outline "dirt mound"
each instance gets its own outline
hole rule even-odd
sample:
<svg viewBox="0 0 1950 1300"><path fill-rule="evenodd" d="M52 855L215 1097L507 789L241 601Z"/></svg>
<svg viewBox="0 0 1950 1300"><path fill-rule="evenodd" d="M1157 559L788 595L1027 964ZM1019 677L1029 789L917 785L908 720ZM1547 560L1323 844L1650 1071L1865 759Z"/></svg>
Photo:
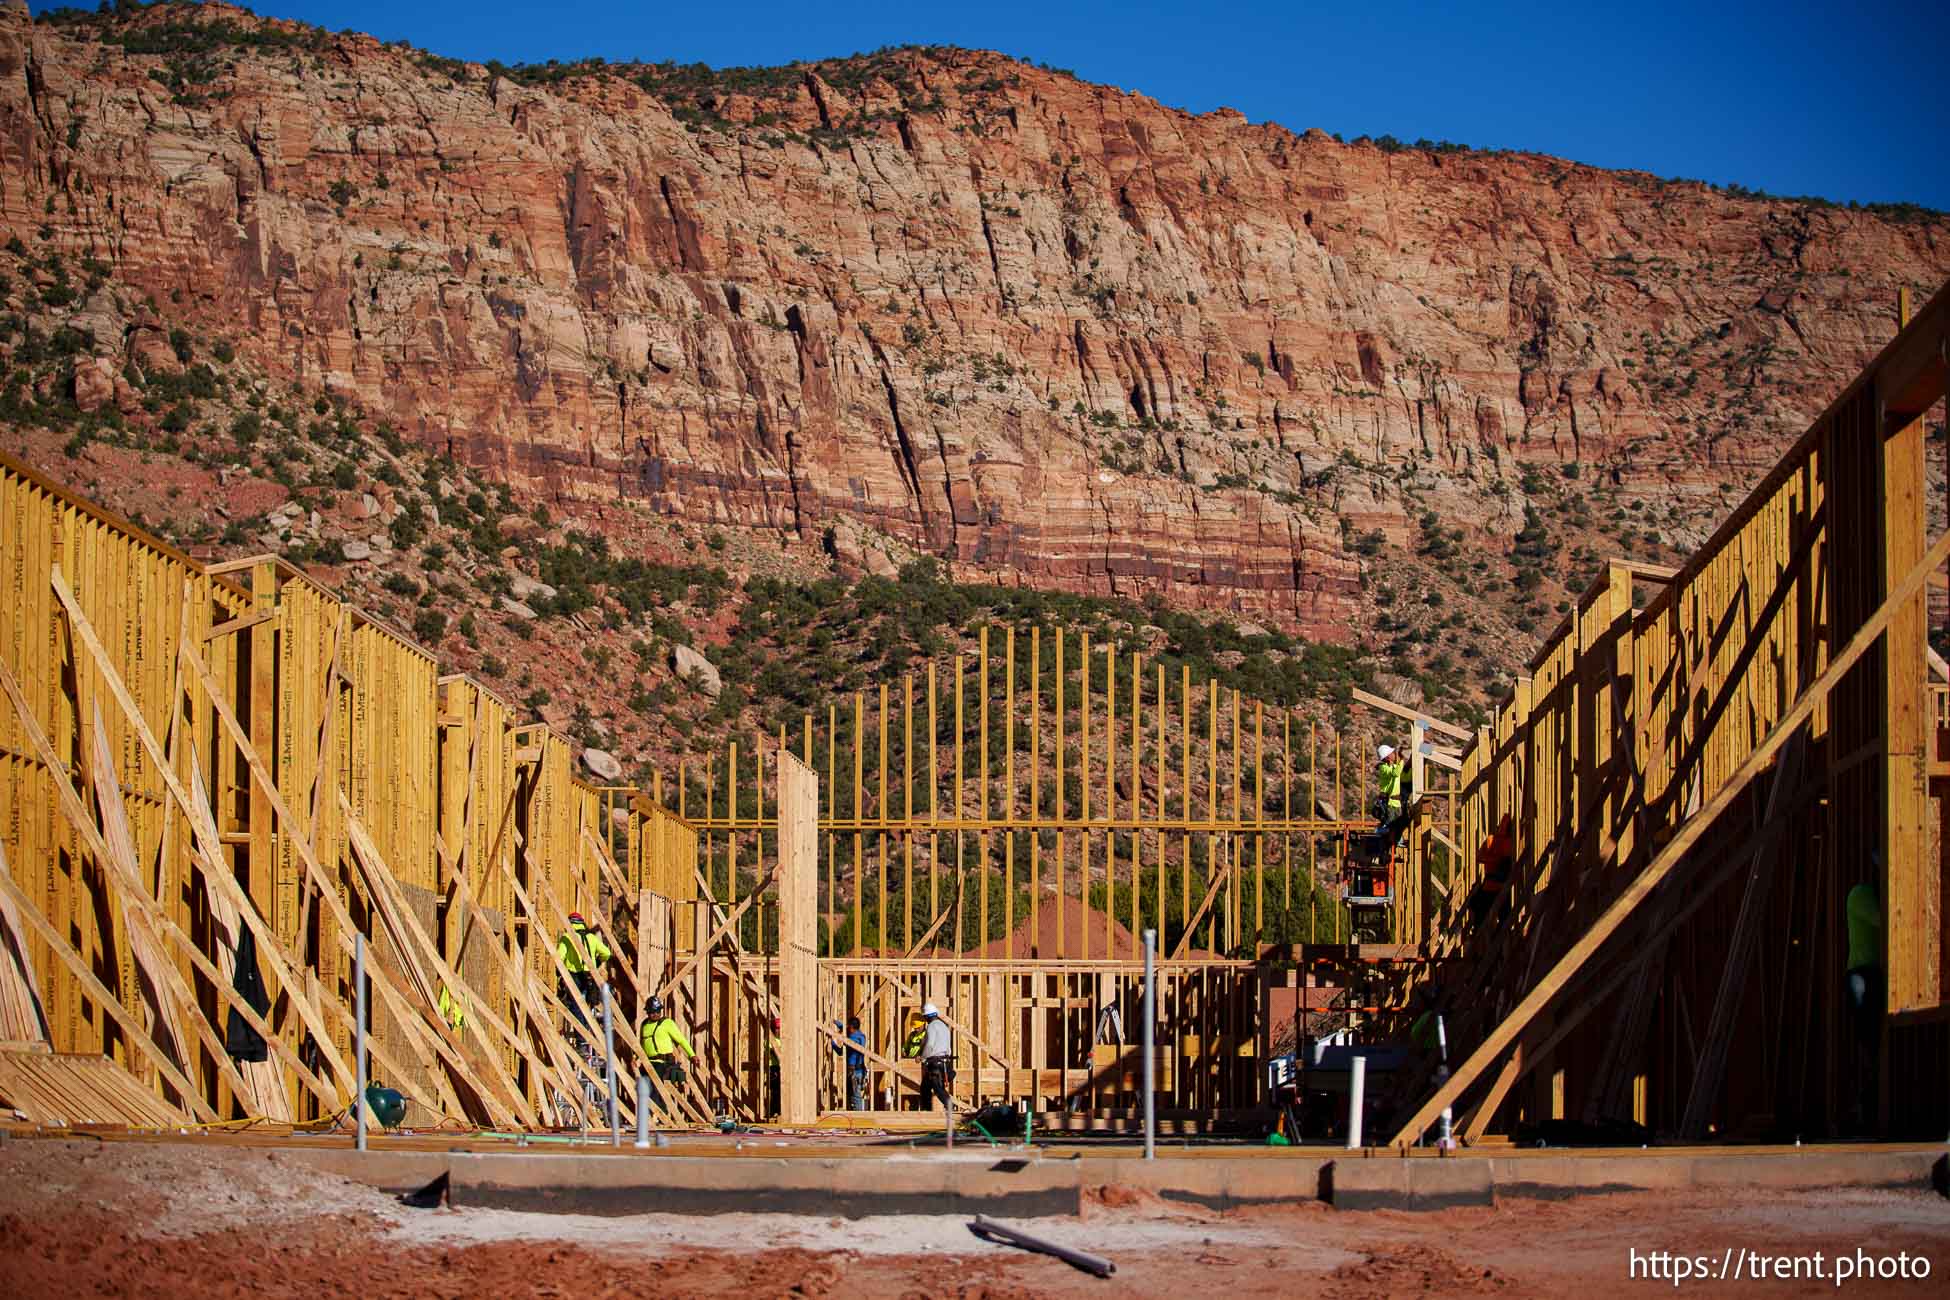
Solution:
<svg viewBox="0 0 1950 1300"><path fill-rule="evenodd" d="M1489 1267L1466 1265L1439 1248L1422 1245L1404 1245L1366 1254L1362 1260L1336 1268L1328 1277L1322 1295L1334 1300L1343 1296L1351 1300L1379 1295L1485 1293L1503 1292L1511 1286L1510 1280Z"/></svg>
<svg viewBox="0 0 1950 1300"><path fill-rule="evenodd" d="M1087 1201L1107 1208L1120 1209L1131 1208L1148 1203L1151 1198L1137 1189L1123 1185L1112 1184L1086 1189L1084 1194Z"/></svg>
<svg viewBox="0 0 1950 1300"><path fill-rule="evenodd" d="M1066 900L1060 916L1053 900L1044 900L1033 924L1027 921L1008 937L983 944L974 955L995 958L1049 958L1057 955L1126 958L1142 957L1141 941L1126 926L1074 898ZM1186 952L1187 959L1210 960L1216 955L1195 949Z"/></svg>
<svg viewBox="0 0 1950 1300"><path fill-rule="evenodd" d="M271 1238L259 1231L233 1228L184 1238L135 1236L109 1220L47 1221L0 1215L0 1294L25 1297L58 1295L264 1297L558 1296L569 1293L595 1300L656 1294L723 1294L822 1297L844 1292L844 1259L796 1249L758 1254L687 1252L631 1261L566 1244L517 1240L465 1246L402 1248L370 1224L345 1215Z"/></svg>
<svg viewBox="0 0 1950 1300"><path fill-rule="evenodd" d="M401 1208L386 1194L333 1175L324 1174L277 1151L237 1147L188 1147L163 1143L35 1140L10 1142L0 1148L0 1213L42 1218L54 1205L71 1214L139 1225L146 1234L184 1234L205 1230L213 1223L234 1227L279 1224L331 1215L390 1227L399 1220Z"/></svg>

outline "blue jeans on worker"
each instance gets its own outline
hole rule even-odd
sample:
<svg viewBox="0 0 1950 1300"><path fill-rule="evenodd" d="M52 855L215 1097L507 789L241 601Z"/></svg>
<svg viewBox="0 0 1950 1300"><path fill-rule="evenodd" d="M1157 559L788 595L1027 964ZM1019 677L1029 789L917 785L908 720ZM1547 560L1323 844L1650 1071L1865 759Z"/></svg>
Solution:
<svg viewBox="0 0 1950 1300"><path fill-rule="evenodd" d="M867 1102L868 1072L863 1067L848 1071L847 1083L848 1109L852 1111L864 1111L869 1109Z"/></svg>

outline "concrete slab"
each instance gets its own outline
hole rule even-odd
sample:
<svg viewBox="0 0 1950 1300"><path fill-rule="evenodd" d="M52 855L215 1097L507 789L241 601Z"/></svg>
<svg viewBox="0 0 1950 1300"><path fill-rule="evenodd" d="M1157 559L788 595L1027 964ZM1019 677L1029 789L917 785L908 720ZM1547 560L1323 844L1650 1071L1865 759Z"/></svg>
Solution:
<svg viewBox="0 0 1950 1300"><path fill-rule="evenodd" d="M1950 1177L1943 1146L1700 1151L1542 1152L1409 1156L1231 1149L1169 1154L1148 1162L1129 1150L1103 1153L993 1150L921 1151L849 1148L837 1152L782 1148L775 1153L568 1147L488 1150L376 1149L370 1152L295 1144L277 1148L308 1165L393 1192L418 1189L446 1171L454 1205L605 1215L761 1212L852 1218L896 1214L976 1214L1020 1218L1076 1215L1094 1188L1124 1188L1213 1209L1324 1200L1341 1210L1436 1209L1516 1198L1555 1199L1616 1192L1718 1187L1817 1189L1844 1187L1928 1188Z"/></svg>
<svg viewBox="0 0 1950 1300"><path fill-rule="evenodd" d="M1563 1199L1571 1196L1647 1190L1674 1190L1694 1185L1691 1159L1618 1155L1541 1154L1520 1156L1452 1157L1486 1165L1497 1196L1536 1199Z"/></svg>
<svg viewBox="0 0 1950 1300"><path fill-rule="evenodd" d="M1339 1210L1403 1209L1436 1210L1462 1206L1491 1206L1495 1201L1490 1162L1482 1159L1405 1159L1398 1156L1380 1155L1367 1158L1350 1158L1334 1161L1324 1176L1327 1199Z"/></svg>
<svg viewBox="0 0 1950 1300"><path fill-rule="evenodd" d="M853 1218L892 1214L980 1214L1019 1218L1077 1214L1082 1206L1076 1162L993 1155L894 1157L869 1162L853 1159L667 1156L636 1160L552 1154L459 1154L450 1159L454 1205L598 1215L773 1213Z"/></svg>
<svg viewBox="0 0 1950 1300"><path fill-rule="evenodd" d="M314 1169L397 1194L424 1187L449 1167L450 1153L436 1151L372 1150L363 1153L347 1148L296 1147L281 1149L281 1154Z"/></svg>
<svg viewBox="0 0 1950 1300"><path fill-rule="evenodd" d="M1325 1174L1326 1197L1337 1209L1433 1209L1462 1204L1488 1205L1504 1199L1557 1199L1607 1193L1717 1187L1824 1189L1844 1187L1930 1188L1945 1160L1942 1147L1902 1150L1823 1147L1766 1152L1637 1152L1400 1158L1381 1155L1338 1159Z"/></svg>
<svg viewBox="0 0 1950 1300"><path fill-rule="evenodd" d="M1084 1187L1115 1186L1150 1192L1165 1200L1223 1210L1252 1205L1270 1205L1324 1199L1323 1171L1333 1163L1329 1158L1293 1152L1275 1156L1223 1159L1194 1156L1162 1156L1150 1162L1136 1156L1084 1156L1078 1171Z"/></svg>
<svg viewBox="0 0 1950 1300"><path fill-rule="evenodd" d="M1798 1152L1761 1155L1734 1154L1692 1158L1691 1186L1749 1186L1787 1188L1818 1187L1931 1187L1933 1166L1943 1158L1944 1147L1909 1151L1852 1151L1845 1148L1804 1148Z"/></svg>

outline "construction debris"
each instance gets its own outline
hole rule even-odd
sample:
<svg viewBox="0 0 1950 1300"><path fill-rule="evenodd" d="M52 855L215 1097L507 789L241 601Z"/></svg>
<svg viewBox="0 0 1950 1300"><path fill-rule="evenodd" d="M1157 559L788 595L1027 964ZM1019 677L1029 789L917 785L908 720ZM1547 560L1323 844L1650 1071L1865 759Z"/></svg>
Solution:
<svg viewBox="0 0 1950 1300"><path fill-rule="evenodd" d="M1058 1258L1081 1270L1102 1278L1112 1277L1116 1270L1113 1262L1106 1258L1060 1245L978 1215L969 1225L971 1232L985 1239Z"/></svg>

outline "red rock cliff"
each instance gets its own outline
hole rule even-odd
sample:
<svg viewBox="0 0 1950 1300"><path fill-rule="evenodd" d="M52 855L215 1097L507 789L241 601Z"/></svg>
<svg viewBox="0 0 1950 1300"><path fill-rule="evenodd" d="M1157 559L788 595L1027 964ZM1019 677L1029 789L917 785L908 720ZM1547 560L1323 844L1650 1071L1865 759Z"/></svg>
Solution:
<svg viewBox="0 0 1950 1300"><path fill-rule="evenodd" d="M902 52L697 85L655 68L594 71L542 84L208 6L57 25L0 14L0 226L115 263L117 280L171 300L288 378L354 397L407 432L516 482L571 498L628 498L697 521L901 541L998 577L1237 608L1316 631L1343 626L1358 580L1346 539L1433 510L1499 549L1523 517L1522 464L1546 462L1653 504L1667 540L1687 542L1889 335L1897 285L1932 288L1950 273L1950 223L1746 198L1538 157L1375 148L1248 122L1227 110L1200 117L983 52ZM103 320L139 364L140 309L104 301ZM226 24L196 49L183 28Z"/></svg>

